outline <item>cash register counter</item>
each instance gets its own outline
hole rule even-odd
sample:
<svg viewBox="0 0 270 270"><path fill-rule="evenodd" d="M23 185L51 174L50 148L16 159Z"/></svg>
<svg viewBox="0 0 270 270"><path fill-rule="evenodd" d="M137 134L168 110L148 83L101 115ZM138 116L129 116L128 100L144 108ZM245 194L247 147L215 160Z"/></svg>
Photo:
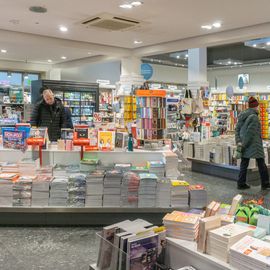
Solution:
<svg viewBox="0 0 270 270"><path fill-rule="evenodd" d="M90 208L86 207L80 208L58 207L0 207L0 225L26 225L59 226L93 225L94 226L107 225L122 221L124 219L131 219L142 218L156 224L161 224L163 215L176 209L168 208L110 208L104 207ZM133 152L127 152L118 150L107 152L96 151L90 152L86 152L84 156L91 157L95 157L99 159L102 165L108 165L116 163L132 163L132 165L137 166L144 164L150 160L154 161L163 159L163 153L170 151L169 149L154 151L136 150ZM42 150L43 160L43 165L53 165L57 164L70 165L79 164L80 160L80 149L78 148L73 151L61 151L54 149ZM16 162L24 158L28 158L33 157L38 158L38 151L27 150L25 153L19 151L7 149L0 149L0 162Z"/></svg>

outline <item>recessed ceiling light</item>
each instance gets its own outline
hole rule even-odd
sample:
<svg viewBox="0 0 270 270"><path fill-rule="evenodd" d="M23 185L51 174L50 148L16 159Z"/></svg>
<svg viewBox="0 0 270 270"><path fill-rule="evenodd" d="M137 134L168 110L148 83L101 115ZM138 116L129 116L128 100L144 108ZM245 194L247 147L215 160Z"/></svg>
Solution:
<svg viewBox="0 0 270 270"><path fill-rule="evenodd" d="M11 72L7 72L7 77L9 78L13 77L12 76Z"/></svg>
<svg viewBox="0 0 270 270"><path fill-rule="evenodd" d="M257 44L253 44L253 47L257 47Z"/></svg>
<svg viewBox="0 0 270 270"><path fill-rule="evenodd" d="M182 64L182 68L183 67L186 65Z"/></svg>
<svg viewBox="0 0 270 270"><path fill-rule="evenodd" d="M88 55L91 55L93 53L89 52L88 51Z"/></svg>
<svg viewBox="0 0 270 270"><path fill-rule="evenodd" d="M46 60L50 63L53 61L50 59Z"/></svg>
<svg viewBox="0 0 270 270"><path fill-rule="evenodd" d="M61 26L60 25L59 30L63 32L67 32L68 30L69 29L65 26Z"/></svg>
<svg viewBox="0 0 270 270"><path fill-rule="evenodd" d="M228 64L231 64L233 62L229 61L228 60Z"/></svg>
<svg viewBox="0 0 270 270"><path fill-rule="evenodd" d="M66 56L62 56L62 57L60 58L64 60L68 58Z"/></svg>
<svg viewBox="0 0 270 270"><path fill-rule="evenodd" d="M211 30L212 28L212 26L210 25L202 25L201 28L204 29Z"/></svg>
<svg viewBox="0 0 270 270"><path fill-rule="evenodd" d="M134 44L142 44L144 42L137 40L136 41L135 39Z"/></svg>
<svg viewBox="0 0 270 270"><path fill-rule="evenodd" d="M28 79L28 74L26 72L24 75L24 79Z"/></svg>
<svg viewBox="0 0 270 270"><path fill-rule="evenodd" d="M136 7L141 5L144 3L140 1L133 1L131 4L131 5Z"/></svg>
<svg viewBox="0 0 270 270"><path fill-rule="evenodd" d="M234 61L234 65L237 65L239 63L235 62Z"/></svg>
<svg viewBox="0 0 270 270"><path fill-rule="evenodd" d="M7 53L7 50L5 49L1 49L1 53Z"/></svg>
<svg viewBox="0 0 270 270"><path fill-rule="evenodd" d="M123 4L119 6L120 8L127 9L131 9L133 7L132 4Z"/></svg>
<svg viewBox="0 0 270 270"><path fill-rule="evenodd" d="M181 57L178 55L175 57L178 59Z"/></svg>
<svg viewBox="0 0 270 270"><path fill-rule="evenodd" d="M188 54L187 55L186 53L185 58L188 58Z"/></svg>
<svg viewBox="0 0 270 270"><path fill-rule="evenodd" d="M221 26L221 23L219 22L215 22L214 24L213 22L213 27L218 28L222 27Z"/></svg>

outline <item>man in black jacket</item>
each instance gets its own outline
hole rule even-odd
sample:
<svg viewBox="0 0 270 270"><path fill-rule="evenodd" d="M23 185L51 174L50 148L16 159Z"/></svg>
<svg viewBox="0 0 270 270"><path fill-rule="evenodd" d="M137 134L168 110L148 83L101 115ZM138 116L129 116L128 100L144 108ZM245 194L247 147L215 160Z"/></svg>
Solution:
<svg viewBox="0 0 270 270"><path fill-rule="evenodd" d="M42 100L37 103L33 109L30 122L32 126L43 127L47 127L48 131L49 141L57 141L61 136L61 128L65 128L66 124L66 119L64 107L61 100L53 95L52 89L44 88L40 90L42 95Z"/></svg>

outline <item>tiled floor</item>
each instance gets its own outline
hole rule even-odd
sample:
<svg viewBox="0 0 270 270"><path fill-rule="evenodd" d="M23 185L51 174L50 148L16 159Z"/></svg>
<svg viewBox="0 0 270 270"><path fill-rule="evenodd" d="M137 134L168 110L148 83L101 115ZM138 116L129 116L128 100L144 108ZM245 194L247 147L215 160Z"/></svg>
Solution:
<svg viewBox="0 0 270 270"><path fill-rule="evenodd" d="M26 228L16 227L0 227L0 270L37 270L41 269L52 270L87 270L90 263L94 262L97 256L98 248L98 242L95 234L100 228L83 227L69 228L58 227L60 228L52 228L30 227ZM226 180L219 178L186 171L182 177L183 178L194 184L201 183L205 185L208 191L208 200L216 200L229 203L234 195L238 193L235 182ZM253 187L246 193L256 196L261 196L260 186ZM269 193L264 193L265 197L269 199Z"/></svg>

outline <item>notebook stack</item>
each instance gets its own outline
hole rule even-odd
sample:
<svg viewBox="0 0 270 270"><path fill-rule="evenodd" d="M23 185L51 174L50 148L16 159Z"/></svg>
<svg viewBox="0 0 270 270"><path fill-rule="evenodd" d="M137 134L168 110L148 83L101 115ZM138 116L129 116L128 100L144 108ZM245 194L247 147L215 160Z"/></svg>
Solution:
<svg viewBox="0 0 270 270"><path fill-rule="evenodd" d="M189 202L190 208L203 208L207 206L207 193L205 187L202 185L190 185L189 188Z"/></svg>
<svg viewBox="0 0 270 270"><path fill-rule="evenodd" d="M206 253L226 262L228 262L229 256L229 250L232 245L233 245L245 236L248 235L252 235L252 229L235 224L231 224L209 231L208 234L206 248Z"/></svg>
<svg viewBox="0 0 270 270"><path fill-rule="evenodd" d="M82 174L73 174L75 175L71 175L68 179L68 200L67 205L70 207L84 207L85 203L86 183L86 175Z"/></svg>
<svg viewBox="0 0 270 270"><path fill-rule="evenodd" d="M99 165L99 159L97 158L83 158L80 162L80 171L85 172L91 172L96 170L97 168L98 163Z"/></svg>
<svg viewBox="0 0 270 270"><path fill-rule="evenodd" d="M97 170L92 172L86 177L86 190L85 207L102 207L103 201L103 186L105 170Z"/></svg>
<svg viewBox="0 0 270 270"><path fill-rule="evenodd" d="M254 238L250 236L246 236L239 241L230 248L230 265L235 268L241 270L254 270L252 269L261 270L265 270L270 268L270 263L269 259L270 253L270 243Z"/></svg>
<svg viewBox="0 0 270 270"><path fill-rule="evenodd" d="M36 171L39 167L39 159L34 160L30 158L25 158L18 162L18 168L19 174L23 176L26 175L37 175L37 171Z"/></svg>
<svg viewBox="0 0 270 270"><path fill-rule="evenodd" d="M156 199L156 207L165 208L169 208L171 204L171 181L169 180L158 180L157 184Z"/></svg>
<svg viewBox="0 0 270 270"><path fill-rule="evenodd" d="M49 194L50 184L53 179L53 177L51 176L42 175L38 175L36 179L34 181L33 179L32 188L32 206L44 207L48 206L49 202Z"/></svg>
<svg viewBox="0 0 270 270"><path fill-rule="evenodd" d="M120 170L111 170L106 172L104 180L104 187L103 206L106 207L120 207L121 201L121 186L123 174Z"/></svg>
<svg viewBox="0 0 270 270"><path fill-rule="evenodd" d="M129 163L117 163L119 164L115 164L114 168L117 170L120 170L124 173L130 171L132 165Z"/></svg>
<svg viewBox="0 0 270 270"><path fill-rule="evenodd" d="M19 176L15 173L1 173L0 176L0 205L1 207L6 206L12 206L13 202L13 181Z"/></svg>
<svg viewBox="0 0 270 270"><path fill-rule="evenodd" d="M58 176L60 177L55 177L51 183L50 190L49 206L65 206L67 205L68 193L68 188L67 190L68 184L68 178L66 177L62 177Z"/></svg>
<svg viewBox="0 0 270 270"><path fill-rule="evenodd" d="M154 174L160 179L164 179L165 175L165 163L162 161L148 161L147 164L147 168L148 166L149 173Z"/></svg>
<svg viewBox="0 0 270 270"><path fill-rule="evenodd" d="M167 152L164 152L163 155L163 159L165 164L166 176L166 177L174 179L176 179L178 178L180 174L178 170L178 158L177 154L176 154L171 151Z"/></svg>
<svg viewBox="0 0 270 270"><path fill-rule="evenodd" d="M166 214L166 215L163 219L164 226L166 227L167 232L167 236L170 237L191 241L192 241L196 240L198 236L199 220L199 215L191 213L180 212L178 211L173 211L172 213Z"/></svg>
<svg viewBox="0 0 270 270"><path fill-rule="evenodd" d="M123 179L121 189L121 206L124 207L138 207L138 192L140 183L140 179L138 175L134 173L130 172L126 172L125 174L124 172Z"/></svg>
<svg viewBox="0 0 270 270"><path fill-rule="evenodd" d="M189 183L185 181L177 180L171 180L171 207L175 207L188 208L189 206L189 193L188 189L189 187Z"/></svg>
<svg viewBox="0 0 270 270"><path fill-rule="evenodd" d="M13 183L13 206L31 207L32 187L32 182L35 177L23 176L21 177Z"/></svg>
<svg viewBox="0 0 270 270"><path fill-rule="evenodd" d="M139 194L139 198L138 207L155 207L156 205L156 195L157 181L158 179L156 175L154 174L148 174L142 173L144 174L139 174L140 181Z"/></svg>

